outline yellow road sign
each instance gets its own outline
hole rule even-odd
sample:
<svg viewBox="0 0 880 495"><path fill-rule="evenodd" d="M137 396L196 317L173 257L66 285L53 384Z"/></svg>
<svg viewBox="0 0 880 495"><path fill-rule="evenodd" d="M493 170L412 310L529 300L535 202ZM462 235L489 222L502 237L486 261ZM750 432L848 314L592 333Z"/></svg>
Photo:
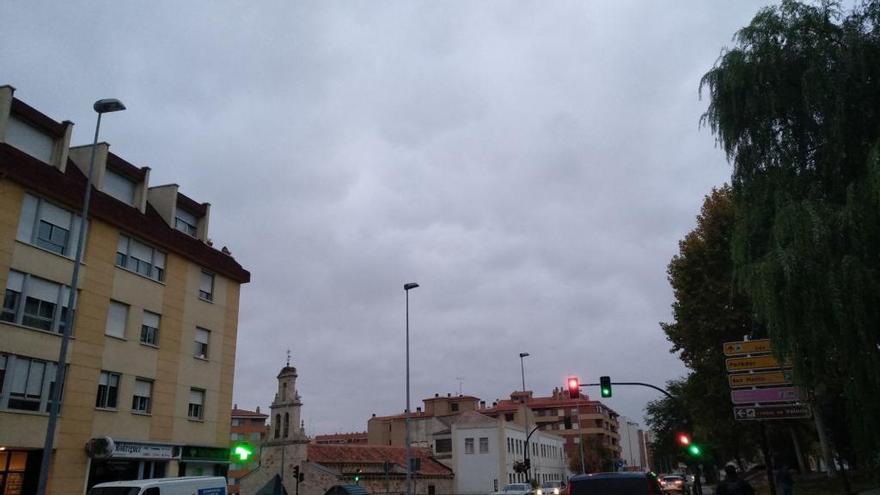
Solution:
<svg viewBox="0 0 880 495"><path fill-rule="evenodd" d="M757 353L765 353L770 352L770 339L759 339L757 340L728 342L723 345L723 348L725 356L732 356Z"/></svg>
<svg viewBox="0 0 880 495"><path fill-rule="evenodd" d="M758 370L780 368L783 366L771 355L762 355L764 356L748 357L739 357L726 359L726 367L728 371L733 372L739 371Z"/></svg>
<svg viewBox="0 0 880 495"><path fill-rule="evenodd" d="M732 388L742 388L755 386L772 385L784 385L792 383L791 370L784 370L780 371L775 371L755 373L746 373L732 374L728 375L729 386Z"/></svg>

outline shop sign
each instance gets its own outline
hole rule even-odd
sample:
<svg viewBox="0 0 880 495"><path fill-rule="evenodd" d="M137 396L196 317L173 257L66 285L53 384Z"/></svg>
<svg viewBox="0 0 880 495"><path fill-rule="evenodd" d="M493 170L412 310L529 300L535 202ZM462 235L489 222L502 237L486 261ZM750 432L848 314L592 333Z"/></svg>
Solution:
<svg viewBox="0 0 880 495"><path fill-rule="evenodd" d="M189 446L182 446L182 460L189 461L198 460L228 463L230 455L229 450L230 449L224 448Z"/></svg>
<svg viewBox="0 0 880 495"><path fill-rule="evenodd" d="M133 442L115 441L115 450L112 455L113 458L161 459L174 459L176 447L170 445L144 444Z"/></svg>

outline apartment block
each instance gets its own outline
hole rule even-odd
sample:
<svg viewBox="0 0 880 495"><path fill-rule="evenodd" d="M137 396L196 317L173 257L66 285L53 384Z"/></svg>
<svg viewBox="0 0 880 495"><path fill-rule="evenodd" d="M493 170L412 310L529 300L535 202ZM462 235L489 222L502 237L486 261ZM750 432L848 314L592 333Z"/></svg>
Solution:
<svg viewBox="0 0 880 495"><path fill-rule="evenodd" d="M229 253L214 249L208 235L210 205L186 197L176 185L150 186L150 168L132 165L101 142L95 158L92 195L70 344L65 364L65 378L49 483L49 493L81 495L86 488L103 481L184 475L226 474L240 288L251 276ZM59 122L16 98L11 86L0 86L0 283L5 288L0 325L0 493L10 495L34 493L41 460L48 415L69 293L92 146L70 147L72 122Z"/></svg>
<svg viewBox="0 0 880 495"><path fill-rule="evenodd" d="M242 463L238 460L230 464L227 476L229 483L228 494L236 494L240 492L239 479L259 466L262 443L267 439L269 430L266 422L270 415L261 412L259 406L253 411L238 408L237 403L231 411L230 444L233 448L237 445L246 445L252 452L250 457Z"/></svg>

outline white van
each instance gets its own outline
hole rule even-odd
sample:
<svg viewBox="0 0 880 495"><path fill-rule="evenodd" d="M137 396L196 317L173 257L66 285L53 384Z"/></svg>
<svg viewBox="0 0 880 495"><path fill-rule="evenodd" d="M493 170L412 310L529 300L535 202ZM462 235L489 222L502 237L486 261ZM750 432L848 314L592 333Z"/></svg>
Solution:
<svg viewBox="0 0 880 495"><path fill-rule="evenodd" d="M226 477L201 477L183 477L125 481L99 483L88 491L88 495L226 495Z"/></svg>

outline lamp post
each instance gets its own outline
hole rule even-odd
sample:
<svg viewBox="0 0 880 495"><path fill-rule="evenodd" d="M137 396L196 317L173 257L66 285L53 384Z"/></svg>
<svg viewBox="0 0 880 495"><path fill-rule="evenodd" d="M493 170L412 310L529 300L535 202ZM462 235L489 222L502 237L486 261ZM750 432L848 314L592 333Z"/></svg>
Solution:
<svg viewBox="0 0 880 495"><path fill-rule="evenodd" d="M50 412L44 444L37 490L37 495L45 495L48 476L51 465L52 452L54 448L54 438L60 404L61 393L64 384L66 355L72 329L74 314L76 307L76 295L78 288L78 279L80 266L82 262L85 233L90 203L93 171L102 114L126 110L124 104L117 99L101 99L94 103L93 108L98 114L88 171L80 222L79 231L67 306L68 310L65 316L58 361L56 366L55 383L50 399Z"/></svg>
<svg viewBox="0 0 880 495"><path fill-rule="evenodd" d="M404 284L406 307L406 398L405 421L405 447L406 469L406 495L411 495L411 478L412 480L411 465L410 434L410 392L409 337L409 290L420 287L418 283L411 282Z"/></svg>
<svg viewBox="0 0 880 495"><path fill-rule="evenodd" d="M523 415L523 419L525 427L524 431L528 432L529 428L528 413L529 409L527 404L527 400L524 376L524 358L529 356L530 354L526 352L521 352L519 355L521 362L522 392ZM524 461L529 460L529 439L527 435L525 442ZM530 467L526 472L527 478L530 478Z"/></svg>
<svg viewBox="0 0 880 495"><path fill-rule="evenodd" d="M524 358L530 356L530 354L528 353L519 353L519 356L521 360L521 364L522 386L522 391L525 392L526 388L525 389L524 372Z"/></svg>

